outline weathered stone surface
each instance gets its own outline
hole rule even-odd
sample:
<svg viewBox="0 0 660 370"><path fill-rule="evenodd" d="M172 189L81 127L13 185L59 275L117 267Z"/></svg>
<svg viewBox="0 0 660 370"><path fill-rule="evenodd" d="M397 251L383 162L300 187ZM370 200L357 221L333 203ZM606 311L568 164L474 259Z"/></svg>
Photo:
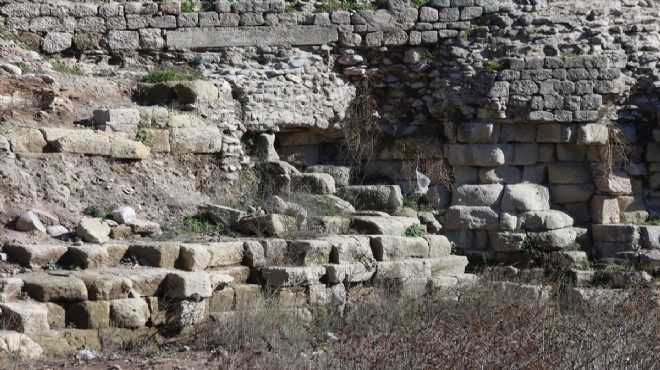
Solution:
<svg viewBox="0 0 660 370"><path fill-rule="evenodd" d="M170 145L172 154L185 154L190 153L201 154L220 153L222 150L222 140L223 136L221 131L216 127L206 126L208 127L180 128L172 128L170 131Z"/></svg>
<svg viewBox="0 0 660 370"><path fill-rule="evenodd" d="M449 241L446 236L442 235L426 235L422 237L428 242L429 248L429 258L435 258L447 256L451 254L451 245Z"/></svg>
<svg viewBox="0 0 660 370"><path fill-rule="evenodd" d="M331 246L330 261L332 263L341 264L359 262L365 262L365 260L370 260L373 256L369 238L365 236L347 235L334 235L332 236L324 237L323 240L328 242Z"/></svg>
<svg viewBox="0 0 660 370"><path fill-rule="evenodd" d="M60 137L56 139L52 142L52 146L59 152L91 155L98 155L109 156L112 148L109 137L92 130L80 129L82 130L69 130Z"/></svg>
<svg viewBox="0 0 660 370"><path fill-rule="evenodd" d="M509 211L523 212L528 211L541 211L550 209L550 194L548 188L541 185L533 184L514 184L512 185L506 185L501 205L502 210Z"/></svg>
<svg viewBox="0 0 660 370"><path fill-rule="evenodd" d="M634 225L610 224L612 225L600 224L592 225L592 237L595 242L614 242L629 243L633 244L638 242L639 238L638 226Z"/></svg>
<svg viewBox="0 0 660 370"><path fill-rule="evenodd" d="M45 305L40 303L20 302L14 302L0 303L0 309L2 313L1 320L4 328L17 331L23 333L33 333L49 329L48 318L48 311Z"/></svg>
<svg viewBox="0 0 660 370"><path fill-rule="evenodd" d="M582 203L589 202L594 192L594 184L583 184L581 185L550 185L550 191L553 203L559 204Z"/></svg>
<svg viewBox="0 0 660 370"><path fill-rule="evenodd" d="M175 272L168 274L166 279L164 291L165 296L176 299L191 299L197 301L211 297L213 290L210 279L208 274L204 272Z"/></svg>
<svg viewBox="0 0 660 370"><path fill-rule="evenodd" d="M429 257L429 246L427 240L421 237L410 237L385 235L383 236L375 236L371 237L371 245L374 257L376 261L400 261L409 258L425 258Z"/></svg>
<svg viewBox="0 0 660 370"><path fill-rule="evenodd" d="M490 241L492 249L497 252L513 252L522 250L527 236L525 233L513 232L498 232L496 233L491 233L490 237Z"/></svg>
<svg viewBox="0 0 660 370"><path fill-rule="evenodd" d="M105 272L84 272L79 277L85 284L88 294L88 299L93 300L107 300L127 298L133 287L132 281L130 279Z"/></svg>
<svg viewBox="0 0 660 370"><path fill-rule="evenodd" d="M24 290L33 298L41 302L70 302L83 301L88 299L87 290L83 281L74 277L69 277L49 275L41 273L36 273L24 277Z"/></svg>
<svg viewBox="0 0 660 370"><path fill-rule="evenodd" d="M241 231L245 233L263 236L280 237L286 237L295 233L297 229L296 222L296 218L290 216L273 214L268 215L243 217L239 222L238 226Z"/></svg>
<svg viewBox="0 0 660 370"><path fill-rule="evenodd" d="M17 262L23 266L28 267L33 269L41 267L49 261L53 261L57 262L67 252L68 248L64 245L57 245L53 244L43 245L16 245L8 244L3 247L3 250L12 260Z"/></svg>
<svg viewBox="0 0 660 370"><path fill-rule="evenodd" d="M331 175L323 173L300 173L296 174L290 174L291 184L292 189L297 189L295 191L316 194L332 194L336 191L334 179Z"/></svg>
<svg viewBox="0 0 660 370"><path fill-rule="evenodd" d="M505 186L499 185L461 185L454 188L452 199L452 205L461 206L476 206L499 207L502 199L502 193Z"/></svg>
<svg viewBox="0 0 660 370"><path fill-rule="evenodd" d="M633 190L632 187L632 183L630 177L625 172L621 171L613 171L605 174L600 174L594 177L597 189L601 192L613 194L632 194Z"/></svg>
<svg viewBox="0 0 660 370"><path fill-rule="evenodd" d="M535 248L548 251L558 250L575 245L577 234L573 228L562 228L564 229L559 229L533 233L533 232L528 233L528 237L532 242Z"/></svg>
<svg viewBox="0 0 660 370"><path fill-rule="evenodd" d="M139 33L135 31L130 31L110 30L107 37L109 49L116 51L124 51L137 50L140 45L140 40Z"/></svg>
<svg viewBox="0 0 660 370"><path fill-rule="evenodd" d="M367 263L354 263L352 264L330 264L325 266L327 271L326 278L327 282L331 284L338 283L349 283L370 281L376 271L375 264L372 266Z"/></svg>
<svg viewBox="0 0 660 370"><path fill-rule="evenodd" d="M177 264L178 268L188 271L204 271L209 264L211 258L211 254L209 251L207 246L192 244L181 244L179 258Z"/></svg>
<svg viewBox="0 0 660 370"><path fill-rule="evenodd" d="M420 225L418 218L402 217L397 217L393 216L389 217L377 216L354 216L351 222L351 228L352 228L361 233L376 235L405 235L405 230L412 225Z"/></svg>
<svg viewBox="0 0 660 370"><path fill-rule="evenodd" d="M261 270L262 277L267 285L277 288L291 286L306 286L319 283L321 278L325 275L325 267L321 266L305 266L303 267L266 267Z"/></svg>
<svg viewBox="0 0 660 370"><path fill-rule="evenodd" d="M639 263L641 268L652 273L656 273L660 272L660 250L656 249L650 250L641 250L639 253Z"/></svg>
<svg viewBox="0 0 660 370"><path fill-rule="evenodd" d="M135 210L131 207L127 206L123 206L114 209L110 212L109 216L115 221L120 224L125 224L135 220L137 218Z"/></svg>
<svg viewBox="0 0 660 370"><path fill-rule="evenodd" d="M11 145L11 151L15 153L41 153L46 146L47 143L42 134L38 129L22 128L16 128L9 131L2 130L3 136L8 140Z"/></svg>
<svg viewBox="0 0 660 370"><path fill-rule="evenodd" d="M490 207L451 206L445 215L444 218L443 228L454 230L470 229L489 230L498 230L499 226L499 213Z"/></svg>
<svg viewBox="0 0 660 370"><path fill-rule="evenodd" d="M91 243L104 243L109 241L110 227L99 219L86 217L81 220L78 224L76 230L78 235L85 241Z"/></svg>
<svg viewBox="0 0 660 370"><path fill-rule="evenodd" d="M616 198L610 196L594 195L591 200L591 215L593 223L604 224L615 224L620 222L620 213L619 204Z"/></svg>
<svg viewBox="0 0 660 370"><path fill-rule="evenodd" d="M340 189L337 194L341 198L349 202L358 210L366 210L389 211L399 208L403 205L403 198L400 187L395 185L368 185L364 186L347 186Z"/></svg>
<svg viewBox="0 0 660 370"><path fill-rule="evenodd" d="M333 177L336 186L348 186L350 183L351 171L351 167L347 166L318 165L307 167L306 172L311 173L323 173L331 175Z"/></svg>
<svg viewBox="0 0 660 370"><path fill-rule="evenodd" d="M211 256L208 265L210 267L217 267L242 264L244 247L242 241L225 241L227 242L208 243L207 246Z"/></svg>
<svg viewBox="0 0 660 370"><path fill-rule="evenodd" d="M32 211L28 211L19 217L16 222L16 230L26 232L34 230L38 230L42 232L46 232L46 228L41 222L36 214Z"/></svg>
<svg viewBox="0 0 660 370"><path fill-rule="evenodd" d="M330 262L330 255L332 248L332 246L330 242L323 240L295 240L289 242L288 245L287 255L290 263L294 265L301 266L324 265Z"/></svg>
<svg viewBox="0 0 660 370"><path fill-rule="evenodd" d="M186 32L178 31L168 31L166 35L168 48L176 50L185 49L202 49L228 47L262 45L289 45L293 46L310 45L318 45L338 41L339 37L336 27L328 26L272 26L268 27L236 27L221 29L197 29Z"/></svg>
<svg viewBox="0 0 660 370"><path fill-rule="evenodd" d="M139 259L141 259L149 265L155 267L173 268L177 259L179 256L180 248L178 243L170 242L153 242L155 243L132 244L128 249L127 254L134 256Z"/></svg>
<svg viewBox="0 0 660 370"><path fill-rule="evenodd" d="M123 159L137 159L135 160L143 159L149 156L151 152L151 148L147 146L140 142L119 137L114 137L111 141L111 147L110 156L114 158Z"/></svg>
<svg viewBox="0 0 660 370"><path fill-rule="evenodd" d="M31 339L27 335L7 330L0 330L0 349L8 353L18 353L21 359L32 360L37 360L43 356L43 348Z"/></svg>
<svg viewBox="0 0 660 370"><path fill-rule="evenodd" d="M181 300L175 302L174 305L173 315L170 319L169 324L181 327L200 324L207 316L207 301L199 301Z"/></svg>
<svg viewBox="0 0 660 370"><path fill-rule="evenodd" d="M467 145L457 144L447 145L447 158L450 164L454 166L478 166L493 167L503 165L511 160L513 155L513 147L508 144L471 144Z"/></svg>
<svg viewBox="0 0 660 370"><path fill-rule="evenodd" d="M76 328L85 329L93 329L106 328L110 326L110 305L108 301L85 301L70 306L67 311L67 315L68 323L74 324Z"/></svg>
<svg viewBox="0 0 660 370"><path fill-rule="evenodd" d="M75 245L68 248L67 256L75 266L79 266L85 269L95 269L105 267L108 265L108 259L109 257L107 251L103 246L92 244L84 244L82 245Z"/></svg>
<svg viewBox="0 0 660 370"><path fill-rule="evenodd" d="M48 32L44 38L42 39L42 43L41 47L43 51L49 54L58 53L68 49L72 46L72 36L70 33L58 32Z"/></svg>
<svg viewBox="0 0 660 370"><path fill-rule="evenodd" d="M547 210L545 211L533 211L520 214L518 221L519 225L525 230L529 231L552 230L573 226L573 220L570 216L563 212L554 210Z"/></svg>
<svg viewBox="0 0 660 370"><path fill-rule="evenodd" d="M128 298L124 299L118 299L110 301L110 317L112 326L116 327L137 329L144 326L149 318L149 309L146 301L140 298Z"/></svg>

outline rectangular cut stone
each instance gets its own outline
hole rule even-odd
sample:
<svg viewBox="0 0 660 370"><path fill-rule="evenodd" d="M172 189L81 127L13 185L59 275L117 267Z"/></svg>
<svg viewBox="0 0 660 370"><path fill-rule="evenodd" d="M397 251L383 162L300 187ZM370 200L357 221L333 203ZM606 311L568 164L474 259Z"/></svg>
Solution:
<svg viewBox="0 0 660 370"><path fill-rule="evenodd" d="M499 226L499 215L497 211L490 207L451 206L446 214L443 226L448 229L453 230L470 230L474 229L485 230L498 230Z"/></svg>
<svg viewBox="0 0 660 370"><path fill-rule="evenodd" d="M167 32L167 47L175 50L188 49L199 49L244 46L267 45L317 45L339 41L339 37L336 26L309 26L290 26L252 27L239 27L223 29L195 29L188 32L174 31Z"/></svg>
<svg viewBox="0 0 660 370"><path fill-rule="evenodd" d="M604 224L617 224L620 220L620 212L618 202L616 198L610 196L594 195L591 201L591 215L593 223Z"/></svg>

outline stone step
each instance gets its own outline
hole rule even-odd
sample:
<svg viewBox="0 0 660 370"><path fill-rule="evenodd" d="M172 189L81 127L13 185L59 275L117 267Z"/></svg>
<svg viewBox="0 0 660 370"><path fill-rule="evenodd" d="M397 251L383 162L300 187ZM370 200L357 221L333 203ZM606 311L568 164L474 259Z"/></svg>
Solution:
<svg viewBox="0 0 660 370"><path fill-rule="evenodd" d="M340 187L350 185L350 181L352 168L350 166L330 165L315 165L307 168L305 171L309 173L321 173L328 174L333 177L336 186Z"/></svg>
<svg viewBox="0 0 660 370"><path fill-rule="evenodd" d="M360 233L378 235L395 235L404 236L407 229L413 225L418 225L422 227L418 218L393 216L386 217L380 216L354 216L351 222L351 228Z"/></svg>
<svg viewBox="0 0 660 370"><path fill-rule="evenodd" d="M351 203L358 210L370 210L390 212L403 206L403 198L401 188L397 185L355 185L351 186L344 186L337 191L337 196Z"/></svg>
<svg viewBox="0 0 660 370"><path fill-rule="evenodd" d="M1 316L3 327L9 330L14 330L23 333L35 333L44 330L49 330L48 309L46 305L42 303L19 301L8 302L0 303Z"/></svg>

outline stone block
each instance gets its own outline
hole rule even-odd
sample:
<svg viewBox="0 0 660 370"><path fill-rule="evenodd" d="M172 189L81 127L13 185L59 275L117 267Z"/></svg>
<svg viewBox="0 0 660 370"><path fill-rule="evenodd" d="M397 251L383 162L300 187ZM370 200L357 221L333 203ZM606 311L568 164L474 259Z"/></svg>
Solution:
<svg viewBox="0 0 660 370"><path fill-rule="evenodd" d="M11 146L11 151L15 153L41 153L46 146L47 143L39 129L21 128L17 128L10 130L4 130L0 131L9 142Z"/></svg>
<svg viewBox="0 0 660 370"><path fill-rule="evenodd" d="M218 16L231 16L232 24L224 24L222 28L194 29L186 32L178 31L166 31L167 46L171 50L202 49L228 47L249 46L258 44L263 45L289 45L293 46L308 45L316 45L340 41L336 27L328 26L295 25L281 26L245 27L234 27L238 25L233 23L235 14L218 14ZM205 27L202 23L202 13L200 13L200 26ZM352 42L348 46L356 44ZM212 24L208 26L218 26ZM343 37L341 41L346 41Z"/></svg>
<svg viewBox="0 0 660 370"><path fill-rule="evenodd" d="M540 232L530 232L527 234L536 249L547 251L552 251L564 249L575 245L577 234L573 228L561 228L563 229L558 229Z"/></svg>
<svg viewBox="0 0 660 370"><path fill-rule="evenodd" d="M203 154L220 153L222 150L222 140L223 136L221 131L216 127L206 126L208 127L182 128L174 128L170 129L170 145L172 154L187 154L191 153L198 154Z"/></svg>
<svg viewBox="0 0 660 370"><path fill-rule="evenodd" d="M42 40L41 49L48 54L52 54L61 52L68 49L72 46L72 36L70 33L58 32L48 32Z"/></svg>
<svg viewBox="0 0 660 370"><path fill-rule="evenodd" d="M109 48L114 51L126 51L137 50L140 45L140 40L139 33L135 31L112 30L108 32L107 40Z"/></svg>
<svg viewBox="0 0 660 370"><path fill-rule="evenodd" d="M79 266L85 269L95 269L107 267L109 257L107 251L104 246L93 244L84 244L82 245L73 245L68 248L67 257L74 265Z"/></svg>
<svg viewBox="0 0 660 370"><path fill-rule="evenodd" d="M222 312L233 311L235 308L235 294L233 288L228 287L224 289L214 291L209 301L209 312Z"/></svg>
<svg viewBox="0 0 660 370"><path fill-rule="evenodd" d="M527 237L527 233L507 232L494 232L490 234L490 239L493 250L497 252L515 252L523 250Z"/></svg>
<svg viewBox="0 0 660 370"><path fill-rule="evenodd" d="M537 135L537 125L535 125L524 123L520 124L516 123L508 123L501 125L501 129L500 140L505 143L512 142L531 143L536 141Z"/></svg>
<svg viewBox="0 0 660 370"><path fill-rule="evenodd" d="M160 234L161 232L160 225L156 222L138 219L136 219L127 223L127 226L129 226L134 234L137 234L142 236L146 236L154 234Z"/></svg>
<svg viewBox="0 0 660 370"><path fill-rule="evenodd" d="M39 268L50 261L59 261L62 256L66 253L68 249L65 245L44 244L34 245L20 245L8 244L3 247L3 251L8 254L11 260L17 262L22 266L34 269Z"/></svg>
<svg viewBox="0 0 660 370"><path fill-rule="evenodd" d="M213 288L208 274L204 272L175 272L168 274L165 280L164 293L166 297L177 299L183 299L199 301L212 296Z"/></svg>
<svg viewBox="0 0 660 370"><path fill-rule="evenodd" d="M286 237L295 233L297 229L296 218L289 216L273 214L267 215L242 217L239 221L238 228L245 233L255 235L277 237Z"/></svg>
<svg viewBox="0 0 660 370"><path fill-rule="evenodd" d="M438 21L443 22L454 22L459 20L460 18L460 10L457 8L453 7L451 8L443 8L439 9L438 14Z"/></svg>
<svg viewBox="0 0 660 370"><path fill-rule="evenodd" d="M160 29L139 29L139 45L141 50L159 50L165 47L165 41L163 37Z"/></svg>
<svg viewBox="0 0 660 370"><path fill-rule="evenodd" d="M107 300L127 298L132 289L133 285L131 280L121 276L105 273L91 272L87 271L79 276L86 286L89 300Z"/></svg>
<svg viewBox="0 0 660 370"><path fill-rule="evenodd" d="M292 173L290 176L292 189L293 187L298 192L302 192L316 194L332 194L336 191L334 179L331 175L323 173L300 173L296 174Z"/></svg>
<svg viewBox="0 0 660 370"><path fill-rule="evenodd" d="M127 253L137 258L142 262L150 266L157 267L173 268L179 256L180 251L180 247L178 243L170 242L154 242L152 243L148 243L134 244L129 246Z"/></svg>
<svg viewBox="0 0 660 370"><path fill-rule="evenodd" d="M177 262L177 267L187 271L202 271L206 269L210 261L211 255L207 247L203 245L193 244L181 244L180 247L179 258Z"/></svg>
<svg viewBox="0 0 660 370"><path fill-rule="evenodd" d="M513 149L511 145L507 144L474 144L470 145L450 144L446 148L448 162L453 166L471 166L494 167L503 165L510 161L513 155Z"/></svg>
<svg viewBox="0 0 660 370"><path fill-rule="evenodd" d="M577 138L578 145L590 145L597 144L604 145L609 142L609 131L607 125L601 124L584 124L579 126Z"/></svg>
<svg viewBox="0 0 660 370"><path fill-rule="evenodd" d="M523 230L531 231L554 230L573 226L573 219L567 214L563 212L555 210L548 210L544 211L532 211L519 214L518 223Z"/></svg>
<svg viewBox="0 0 660 370"><path fill-rule="evenodd" d="M331 245L330 259L330 263L341 264L362 262L366 259L371 259L373 256L369 237L363 236L345 235L338 235L325 237L322 239Z"/></svg>
<svg viewBox="0 0 660 370"><path fill-rule="evenodd" d="M510 166L506 166L502 167L488 168L483 168L479 169L479 182L486 184L511 184L520 183L522 178L521 170L516 167Z"/></svg>
<svg viewBox="0 0 660 370"><path fill-rule="evenodd" d="M594 177L595 181L598 191L605 193L616 194L632 194L633 190L631 180L629 176L625 172L621 171L614 171L603 174L599 174Z"/></svg>
<svg viewBox="0 0 660 370"><path fill-rule="evenodd" d="M556 162L554 163L549 163L548 166L549 182L552 184L582 184L592 182L592 175L591 170L588 164L584 162Z"/></svg>
<svg viewBox="0 0 660 370"><path fill-rule="evenodd" d="M23 333L37 333L44 330L49 330L48 315L48 311L45 304L26 302L7 302L5 303L0 303L0 309L2 313L1 320L3 325L3 329L8 330L14 330Z"/></svg>
<svg viewBox="0 0 660 370"><path fill-rule="evenodd" d="M110 316L112 327L135 329L145 326L150 316L149 308L147 302L141 298L128 298L124 299L118 299L110 301Z"/></svg>
<svg viewBox="0 0 660 370"><path fill-rule="evenodd" d="M70 323L81 329L95 329L106 328L110 326L110 305L108 301L85 301L69 306L66 312L66 321L67 325Z"/></svg>
<svg viewBox="0 0 660 370"><path fill-rule="evenodd" d="M92 155L100 155L109 156L111 152L111 145L109 137L96 131L83 129L79 130L68 130L60 134L63 134L51 143L55 150L59 152Z"/></svg>
<svg viewBox="0 0 660 370"><path fill-rule="evenodd" d="M538 125L538 129L536 139L537 142L542 143L563 143L574 142L576 137L576 126L568 124L542 124Z"/></svg>
<svg viewBox="0 0 660 370"><path fill-rule="evenodd" d="M454 230L498 230L499 226L499 213L490 207L451 206L448 210L444 217L443 228Z"/></svg>
<svg viewBox="0 0 660 370"><path fill-rule="evenodd" d="M208 243L207 246L211 256L209 262L208 267L218 267L242 264L244 247L242 241L226 241L222 242Z"/></svg>
<svg viewBox="0 0 660 370"><path fill-rule="evenodd" d="M586 147L572 144L557 144L556 147L557 159L560 161L584 161L586 156Z"/></svg>
<svg viewBox="0 0 660 370"><path fill-rule="evenodd" d="M32 298L41 302L74 302L83 301L88 299L87 290L83 281L74 277L69 277L48 275L39 273L35 273L28 276L24 277L24 291L28 293Z"/></svg>
<svg viewBox="0 0 660 370"><path fill-rule="evenodd" d="M325 275L325 267L321 266L286 267L276 266L271 267L266 267L261 270L262 277L267 285L271 287L278 288L292 286L307 286L320 283L320 279Z"/></svg>
<svg viewBox="0 0 660 370"><path fill-rule="evenodd" d="M425 258L429 257L429 246L427 241L421 237L414 237L392 236L388 235L386 236L375 236L371 237L371 246L375 260L378 261L401 261L408 258Z"/></svg>
<svg viewBox="0 0 660 370"><path fill-rule="evenodd" d="M608 196L596 195L591 198L591 218L594 223L603 224L615 224L620 222L620 211L617 199L614 197Z"/></svg>
<svg viewBox="0 0 660 370"><path fill-rule="evenodd" d="M594 184L584 184L580 185L550 185L550 191L552 202L557 204L578 203L584 203L589 202L595 190Z"/></svg>
<svg viewBox="0 0 660 370"><path fill-rule="evenodd" d="M459 125L458 132L458 141L465 143L494 143L498 141L499 135L499 125L488 122L467 122Z"/></svg>
<svg viewBox="0 0 660 370"><path fill-rule="evenodd" d="M452 198L452 205L459 206L476 206L499 207L502 197L504 186L494 184L492 185L463 185L457 186L454 190Z"/></svg>
<svg viewBox="0 0 660 370"><path fill-rule="evenodd" d="M396 185L364 185L362 186L347 186L340 189L337 193L338 196L352 204L356 209L361 210L390 211L399 208L403 205L403 198L400 187Z"/></svg>
<svg viewBox="0 0 660 370"><path fill-rule="evenodd" d="M260 285L246 284L237 284L232 287L235 293L235 310L253 309L257 308L263 305L264 301L264 296Z"/></svg>
<svg viewBox="0 0 660 370"><path fill-rule="evenodd" d="M530 211L542 211L550 209L550 193L547 187L536 184L514 184L505 186L504 193L501 204L502 210L509 211L523 212Z"/></svg>
<svg viewBox="0 0 660 370"><path fill-rule="evenodd" d="M412 225L420 225L419 221L417 217L402 217L362 216L354 216L351 222L351 228L360 233L375 235L405 235L406 229Z"/></svg>
<svg viewBox="0 0 660 370"><path fill-rule="evenodd" d="M596 224L592 226L592 235L594 242L607 242L630 243L638 244L639 236L638 226L629 224L628 225L620 224Z"/></svg>
<svg viewBox="0 0 660 370"><path fill-rule="evenodd" d="M532 165L537 163L540 150L538 144L526 143L522 144L513 145L513 155L512 159L508 163L509 165L516 166Z"/></svg>
<svg viewBox="0 0 660 370"><path fill-rule="evenodd" d="M330 255L332 248L330 242L323 240L295 240L289 242L287 252L289 263L299 266L324 265L330 262Z"/></svg>

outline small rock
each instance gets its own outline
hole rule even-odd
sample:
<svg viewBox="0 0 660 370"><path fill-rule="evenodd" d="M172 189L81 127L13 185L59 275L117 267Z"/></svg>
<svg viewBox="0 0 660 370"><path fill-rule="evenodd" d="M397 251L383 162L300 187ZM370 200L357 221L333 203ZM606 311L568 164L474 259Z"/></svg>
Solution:
<svg viewBox="0 0 660 370"><path fill-rule="evenodd" d="M95 357L94 353L90 350L86 348L82 348L76 352L76 356L75 357L80 360L93 360Z"/></svg>
<svg viewBox="0 0 660 370"><path fill-rule="evenodd" d="M23 73L22 72L21 68L9 63L2 63L1 65L0 63L0 68L11 74L17 75L21 75Z"/></svg>
<svg viewBox="0 0 660 370"><path fill-rule="evenodd" d="M85 242L94 243L104 243L109 241L110 226L104 223L100 219L90 218L83 218L79 223L77 229L77 233Z"/></svg>
<svg viewBox="0 0 660 370"><path fill-rule="evenodd" d="M115 221L120 224L127 224L132 221L136 220L137 217L134 209L128 206L124 206L115 209L110 213L110 217Z"/></svg>
<svg viewBox="0 0 660 370"><path fill-rule="evenodd" d="M38 230L42 232L47 232L45 227L38 218L32 211L29 211L19 217L16 224L16 230L25 232L33 230Z"/></svg>
<svg viewBox="0 0 660 370"><path fill-rule="evenodd" d="M41 60L41 56L37 52L33 51L29 51L26 53L26 57L31 60Z"/></svg>
<svg viewBox="0 0 660 370"><path fill-rule="evenodd" d="M141 235L148 235L156 233L160 233L161 231L159 224L155 222L137 219L136 219L126 224L132 228L133 233Z"/></svg>
<svg viewBox="0 0 660 370"><path fill-rule="evenodd" d="M120 224L110 219L104 219L103 222L109 226L112 227L116 227Z"/></svg>
<svg viewBox="0 0 660 370"><path fill-rule="evenodd" d="M41 76L42 81L43 81L48 84L51 84L55 82L55 79L52 77L48 75L45 75Z"/></svg>
<svg viewBox="0 0 660 370"><path fill-rule="evenodd" d="M60 225L55 225L57 226L51 226L46 229L46 231L49 235L53 237L57 237L68 233L69 232L65 227Z"/></svg>

